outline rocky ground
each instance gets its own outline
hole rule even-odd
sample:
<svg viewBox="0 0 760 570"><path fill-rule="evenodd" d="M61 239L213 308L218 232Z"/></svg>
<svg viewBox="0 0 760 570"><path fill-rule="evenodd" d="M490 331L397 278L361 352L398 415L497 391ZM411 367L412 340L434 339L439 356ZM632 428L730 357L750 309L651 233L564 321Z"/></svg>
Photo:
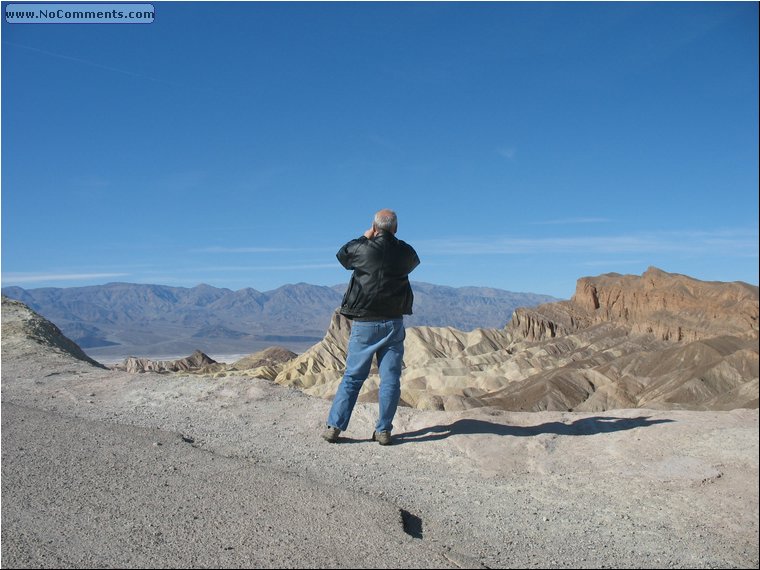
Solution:
<svg viewBox="0 0 760 570"><path fill-rule="evenodd" d="M359 404L341 443L330 445L318 437L330 402L265 380L148 373L136 374L99 369L63 354L8 350L4 334L2 368L2 567L513 567L758 568L758 409L721 412L622 410L599 413L507 412L484 408L453 413L400 408L395 424L396 444L384 448L370 441L377 404Z"/></svg>

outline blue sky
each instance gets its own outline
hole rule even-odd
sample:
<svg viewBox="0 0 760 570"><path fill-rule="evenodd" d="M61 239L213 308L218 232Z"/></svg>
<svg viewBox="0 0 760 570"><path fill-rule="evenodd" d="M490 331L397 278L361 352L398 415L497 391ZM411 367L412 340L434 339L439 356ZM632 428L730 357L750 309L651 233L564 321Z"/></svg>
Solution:
<svg viewBox="0 0 760 570"><path fill-rule="evenodd" d="M333 255L343 243L362 234L379 208L394 208L400 217L399 237L414 245L423 261L413 279L454 286L476 285L570 297L578 277L612 272L641 274L650 265L705 280L758 282L758 3L751 3L168 3L155 2L155 23L139 25L34 25L2 23L2 284L27 287L88 285L113 281L267 289L294 282L334 285L349 279Z"/></svg>

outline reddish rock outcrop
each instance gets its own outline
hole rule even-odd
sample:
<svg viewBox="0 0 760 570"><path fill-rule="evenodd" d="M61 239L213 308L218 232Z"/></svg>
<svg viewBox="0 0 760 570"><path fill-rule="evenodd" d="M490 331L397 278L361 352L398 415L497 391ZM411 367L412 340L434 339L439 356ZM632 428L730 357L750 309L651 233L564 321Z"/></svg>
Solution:
<svg viewBox="0 0 760 570"><path fill-rule="evenodd" d="M533 310L517 309L507 330L513 337L536 341L563 335L600 323L610 322L624 327L634 334L652 334L663 340L691 342L723 335L737 335L758 334L758 287L739 282L730 283L701 281L684 275L667 273L652 266L641 276L610 273L595 277L585 277L578 280L575 294L570 301L542 305Z"/></svg>

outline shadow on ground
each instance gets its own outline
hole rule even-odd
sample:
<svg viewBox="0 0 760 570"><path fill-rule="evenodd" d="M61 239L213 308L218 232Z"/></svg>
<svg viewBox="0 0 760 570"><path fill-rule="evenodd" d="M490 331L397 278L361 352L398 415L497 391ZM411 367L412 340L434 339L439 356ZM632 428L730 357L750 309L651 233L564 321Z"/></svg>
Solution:
<svg viewBox="0 0 760 570"><path fill-rule="evenodd" d="M513 426L475 419L462 419L446 425L438 425L410 432L395 434L393 439L395 444L441 440L456 435L485 434L520 437L526 437L544 434L554 434L572 436L580 436L621 431L650 426L656 424L674 422L670 419L654 419L644 416L632 418L602 417L598 416L580 419L570 423L551 422L533 426Z"/></svg>

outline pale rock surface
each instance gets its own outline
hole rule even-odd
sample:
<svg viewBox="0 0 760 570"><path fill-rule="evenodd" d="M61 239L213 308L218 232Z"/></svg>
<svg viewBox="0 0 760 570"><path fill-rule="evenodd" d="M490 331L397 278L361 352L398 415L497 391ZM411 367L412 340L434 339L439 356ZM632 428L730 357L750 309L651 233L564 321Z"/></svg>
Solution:
<svg viewBox="0 0 760 570"><path fill-rule="evenodd" d="M73 342L62 334L59 328L30 309L24 303L2 296L2 350L12 352L16 357L32 360L39 358L46 360L54 359L65 360L69 357L96 366L103 366L90 358Z"/></svg>
<svg viewBox="0 0 760 570"><path fill-rule="evenodd" d="M289 361L296 357L296 353L282 347L271 347L262 351L249 355L234 362L230 369L239 370L249 370L267 366L276 366Z"/></svg>
<svg viewBox="0 0 760 570"><path fill-rule="evenodd" d="M218 371L213 375L216 377L224 377L230 374L244 375L254 378L263 378L269 380L274 380L283 365L293 359L297 357L297 354L283 347L274 346L244 357L227 366L224 371Z"/></svg>
<svg viewBox="0 0 760 570"><path fill-rule="evenodd" d="M207 355L197 349L193 354L185 358L170 360L155 360L131 356L124 360L122 364L113 368L131 373L158 372L172 372L209 371L209 367L218 363Z"/></svg>

